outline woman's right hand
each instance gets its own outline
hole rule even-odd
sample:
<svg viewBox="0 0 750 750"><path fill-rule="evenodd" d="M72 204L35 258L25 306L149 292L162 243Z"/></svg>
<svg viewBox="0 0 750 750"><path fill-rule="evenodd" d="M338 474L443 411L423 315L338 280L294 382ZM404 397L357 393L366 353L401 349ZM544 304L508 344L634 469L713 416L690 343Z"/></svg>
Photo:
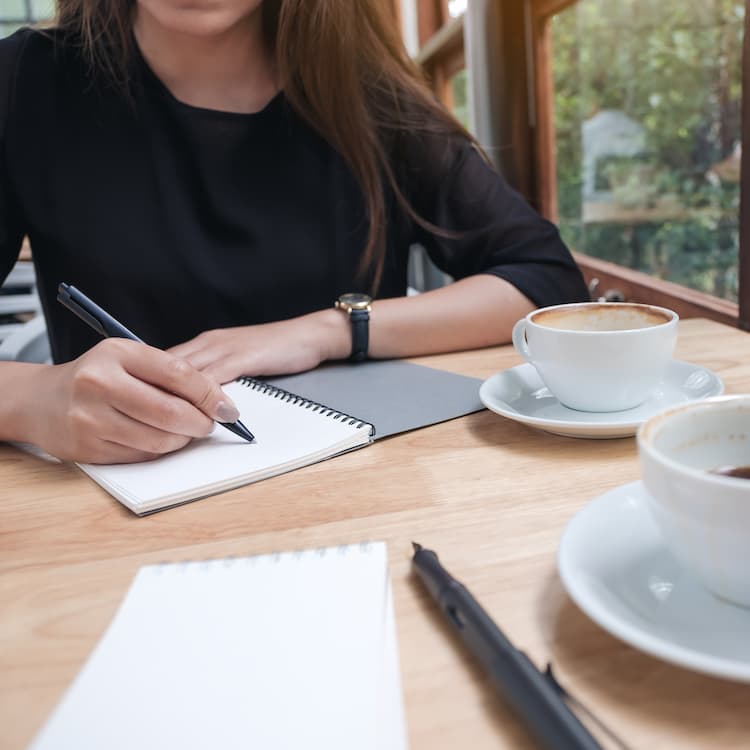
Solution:
<svg viewBox="0 0 750 750"><path fill-rule="evenodd" d="M183 359L141 343L118 338L110 338L102 341L77 359L65 364L35 369L26 398L15 406L22 411L23 439L33 443L61 459L93 463L113 463L143 461L180 449L193 439L207 436L214 428L214 421L235 422L240 414L215 380L198 371Z"/></svg>

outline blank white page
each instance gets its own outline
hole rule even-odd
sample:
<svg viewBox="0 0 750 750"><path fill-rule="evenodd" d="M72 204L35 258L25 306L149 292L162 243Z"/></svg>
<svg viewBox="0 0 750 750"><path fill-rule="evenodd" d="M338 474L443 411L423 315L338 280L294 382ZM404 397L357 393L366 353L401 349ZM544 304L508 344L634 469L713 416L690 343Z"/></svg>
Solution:
<svg viewBox="0 0 750 750"><path fill-rule="evenodd" d="M79 750L253 749L396 750L406 747L393 614L384 543L267 556L144 567L139 572L112 624L32 745L33 750L68 748Z"/></svg>
<svg viewBox="0 0 750 750"><path fill-rule="evenodd" d="M255 435L255 442L249 443L218 425L207 439L194 441L182 450L145 463L110 465L80 464L85 472L134 512L143 513L262 479L321 460L346 450L366 444L370 441L371 426L354 419L344 418L332 410L324 410L307 402L273 395L276 391L265 392L236 381L223 387L241 411L241 420Z"/></svg>

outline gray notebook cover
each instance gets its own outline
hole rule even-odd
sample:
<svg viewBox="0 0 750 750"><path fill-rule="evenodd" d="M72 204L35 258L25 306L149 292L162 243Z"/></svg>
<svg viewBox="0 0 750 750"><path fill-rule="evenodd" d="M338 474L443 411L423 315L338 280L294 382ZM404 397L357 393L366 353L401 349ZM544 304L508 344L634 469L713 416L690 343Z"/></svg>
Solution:
<svg viewBox="0 0 750 750"><path fill-rule="evenodd" d="M375 427L375 439L426 426L478 411L484 409L478 394L482 380L397 360L327 365L308 372L290 376L264 379L269 383L297 395L370 423Z"/></svg>

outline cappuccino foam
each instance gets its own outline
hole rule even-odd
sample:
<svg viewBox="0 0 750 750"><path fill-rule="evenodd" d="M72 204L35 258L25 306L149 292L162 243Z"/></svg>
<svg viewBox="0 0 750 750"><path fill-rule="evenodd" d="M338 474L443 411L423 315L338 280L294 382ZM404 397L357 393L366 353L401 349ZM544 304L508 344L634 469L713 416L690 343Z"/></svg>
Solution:
<svg viewBox="0 0 750 750"><path fill-rule="evenodd" d="M612 303L602 303L589 307L585 306L573 308L542 311L530 319L537 325L561 330L580 331L596 331L600 332L632 330L648 328L668 323L672 319L667 314L650 307L637 307Z"/></svg>

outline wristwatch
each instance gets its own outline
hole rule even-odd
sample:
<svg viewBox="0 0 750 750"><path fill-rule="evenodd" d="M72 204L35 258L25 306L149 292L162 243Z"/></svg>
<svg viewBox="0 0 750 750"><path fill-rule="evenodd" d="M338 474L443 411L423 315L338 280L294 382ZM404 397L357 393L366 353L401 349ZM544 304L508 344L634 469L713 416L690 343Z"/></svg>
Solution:
<svg viewBox="0 0 750 750"><path fill-rule="evenodd" d="M352 342L352 349L349 360L357 362L367 359L369 339L369 322L372 298L364 293L344 293L335 301L335 308L344 311L348 316L351 324Z"/></svg>

